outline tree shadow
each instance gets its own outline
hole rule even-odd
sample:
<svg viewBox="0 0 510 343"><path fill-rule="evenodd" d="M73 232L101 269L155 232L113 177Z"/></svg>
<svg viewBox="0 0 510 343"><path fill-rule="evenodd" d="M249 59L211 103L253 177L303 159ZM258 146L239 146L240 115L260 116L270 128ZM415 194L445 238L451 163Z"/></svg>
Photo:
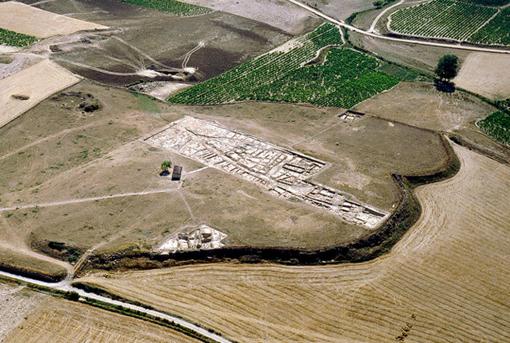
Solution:
<svg viewBox="0 0 510 343"><path fill-rule="evenodd" d="M455 83L447 80L437 79L435 79L434 84L437 90L443 92L448 93L452 93L456 91Z"/></svg>

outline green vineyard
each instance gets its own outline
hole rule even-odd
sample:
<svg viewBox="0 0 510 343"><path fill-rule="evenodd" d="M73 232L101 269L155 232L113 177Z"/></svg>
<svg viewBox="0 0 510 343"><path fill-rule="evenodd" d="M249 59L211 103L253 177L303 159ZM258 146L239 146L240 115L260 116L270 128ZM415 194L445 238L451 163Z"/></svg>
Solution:
<svg viewBox="0 0 510 343"><path fill-rule="evenodd" d="M467 39L477 31L480 27L494 16L499 10L495 8L475 5L460 1L448 0L435 0L430 2L407 8L398 11L391 15L389 27L392 31L399 33L408 35L435 38L443 38L463 41Z"/></svg>
<svg viewBox="0 0 510 343"><path fill-rule="evenodd" d="M503 144L510 145L510 114L506 113L502 111L497 112L493 113L483 120L478 123L479 127L487 134Z"/></svg>
<svg viewBox="0 0 510 343"><path fill-rule="evenodd" d="M0 28L0 45L3 45L19 47L25 47L30 45L37 41L37 38L30 36L7 30Z"/></svg>
<svg viewBox="0 0 510 343"><path fill-rule="evenodd" d="M219 104L245 100L276 101L298 103L308 103L324 106L334 106L348 108L372 96L397 84L399 79L379 71L380 63L377 59L351 49L335 47L342 44L338 28L330 24L323 24L314 31L288 43L278 49L247 62L218 76L179 93L168 100L173 103L196 104ZM319 58L324 47L330 49L326 54L324 63L307 63Z"/></svg>
<svg viewBox="0 0 510 343"><path fill-rule="evenodd" d="M192 5L175 0L123 0L123 2L138 6L144 7L183 16L190 16L204 14L211 12L211 10L207 8L199 6Z"/></svg>
<svg viewBox="0 0 510 343"><path fill-rule="evenodd" d="M467 40L474 43L482 43L492 45L510 45L510 8L506 8L499 13L496 17L472 36Z"/></svg>

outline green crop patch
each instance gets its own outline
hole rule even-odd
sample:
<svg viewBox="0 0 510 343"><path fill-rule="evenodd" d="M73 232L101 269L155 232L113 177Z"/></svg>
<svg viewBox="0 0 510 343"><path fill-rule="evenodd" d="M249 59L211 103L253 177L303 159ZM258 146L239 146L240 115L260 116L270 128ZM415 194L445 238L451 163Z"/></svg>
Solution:
<svg viewBox="0 0 510 343"><path fill-rule="evenodd" d="M481 43L491 45L497 45L506 46L510 45L510 8L505 8L493 19L489 23L483 27L469 38L469 41L475 43Z"/></svg>
<svg viewBox="0 0 510 343"><path fill-rule="evenodd" d="M342 43L338 28L330 24L323 24L312 32L289 42L279 48L241 65L207 81L185 90L170 98L169 102L188 104L219 104L247 100L252 100L315 104L321 106L332 106L348 108L384 90L391 88L399 82L398 78L389 75L379 70L381 63L378 59L351 49L339 47ZM329 49L322 63L316 62L324 48Z"/></svg>
<svg viewBox="0 0 510 343"><path fill-rule="evenodd" d="M472 4L487 6L504 6L510 3L510 0L459 0L461 1Z"/></svg>
<svg viewBox="0 0 510 343"><path fill-rule="evenodd" d="M174 14L182 16L189 16L205 14L211 12L211 10L207 8L199 6L189 4L185 3L175 0L122 0L123 2L134 5L157 10Z"/></svg>
<svg viewBox="0 0 510 343"><path fill-rule="evenodd" d="M482 120L478 123L479 127L487 134L499 142L504 143L502 144L510 145L510 114L506 113L502 111L498 111L493 113L486 118Z"/></svg>
<svg viewBox="0 0 510 343"><path fill-rule="evenodd" d="M37 41L37 38L27 35L7 30L0 28L0 44L3 45L19 47L25 47L30 45Z"/></svg>
<svg viewBox="0 0 510 343"><path fill-rule="evenodd" d="M433 1L402 9L394 13L390 17L389 27L391 31L406 35L430 38L447 39L463 42L468 41L474 43L491 45L495 44L502 45L510 44L510 14L509 9L499 10L498 8L479 5L477 1L433 0Z"/></svg>

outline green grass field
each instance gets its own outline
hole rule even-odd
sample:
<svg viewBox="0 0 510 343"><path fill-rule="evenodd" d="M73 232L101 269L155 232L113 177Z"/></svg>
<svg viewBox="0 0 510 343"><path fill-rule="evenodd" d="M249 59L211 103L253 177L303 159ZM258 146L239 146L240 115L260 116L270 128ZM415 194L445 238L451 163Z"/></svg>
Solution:
<svg viewBox="0 0 510 343"><path fill-rule="evenodd" d="M478 123L479 127L487 134L499 142L504 143L502 144L510 145L510 114L506 113L502 111L498 111L493 113L486 118L482 120Z"/></svg>
<svg viewBox="0 0 510 343"><path fill-rule="evenodd" d="M205 14L211 12L211 10L207 8L199 6L192 5L175 0L123 0L123 2L142 7L153 9L178 15L183 16L189 16Z"/></svg>
<svg viewBox="0 0 510 343"><path fill-rule="evenodd" d="M0 28L0 44L3 45L19 47L25 47L30 45L37 41L37 38L32 36L26 35L11 31Z"/></svg>
<svg viewBox="0 0 510 343"><path fill-rule="evenodd" d="M330 24L323 24L312 32L288 43L284 47L254 59L213 78L179 93L169 99L172 103L195 104L219 104L247 100L253 100L298 103L308 103L323 106L332 106L348 108L372 96L397 84L400 80L379 70L382 64L379 60L366 54L351 49L338 47L342 44L338 28ZM324 48L330 49L321 54Z"/></svg>

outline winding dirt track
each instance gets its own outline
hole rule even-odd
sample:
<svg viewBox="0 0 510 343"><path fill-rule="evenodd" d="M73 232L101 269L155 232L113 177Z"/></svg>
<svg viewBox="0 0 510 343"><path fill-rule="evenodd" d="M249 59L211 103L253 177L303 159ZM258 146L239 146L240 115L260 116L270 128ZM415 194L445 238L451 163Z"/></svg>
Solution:
<svg viewBox="0 0 510 343"><path fill-rule="evenodd" d="M510 168L461 147L454 146L463 166L454 178L417 189L417 195L423 206L423 213L418 222L387 255L371 262L353 265L291 267L276 265L245 265L227 264L193 265L169 269L115 274L108 278L90 276L80 280L100 285L113 292L192 319L227 335L235 340L247 342L280 341L363 342L392 342L407 335L404 342L510 342L510 275L507 268L510 262L510 202L507 197L510 190Z"/></svg>

